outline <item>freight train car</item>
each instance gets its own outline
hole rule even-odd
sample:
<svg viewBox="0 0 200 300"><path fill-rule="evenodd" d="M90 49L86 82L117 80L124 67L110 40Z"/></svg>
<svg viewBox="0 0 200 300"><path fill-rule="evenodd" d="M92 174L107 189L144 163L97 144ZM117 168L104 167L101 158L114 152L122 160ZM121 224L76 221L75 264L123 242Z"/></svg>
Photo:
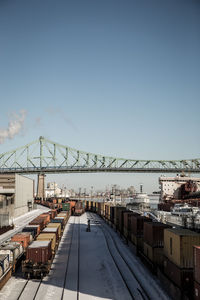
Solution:
<svg viewBox="0 0 200 300"><path fill-rule="evenodd" d="M36 278L40 277L41 278L47 274L49 272L51 265L53 257L52 254L51 241L49 240L47 241L42 240L38 241L35 241L27 248L26 259L22 264L22 271L25 277L29 278L32 277Z"/></svg>
<svg viewBox="0 0 200 300"><path fill-rule="evenodd" d="M72 211L72 215L79 216L83 214L84 212L85 211L83 207L83 203L81 201L77 201Z"/></svg>
<svg viewBox="0 0 200 300"><path fill-rule="evenodd" d="M54 256L58 247L61 236L65 226L68 220L70 215L70 211L64 211L58 214L52 213L48 214L48 219L46 214L40 215L38 219L32 221L31 224L39 222L42 226L40 232L39 230L39 235L35 235L36 240L31 244L27 248L26 253L26 257L22 264L22 271L25 277L30 278L41 278L49 273ZM50 221L49 216L52 216L51 220ZM29 226L34 226L33 224Z"/></svg>

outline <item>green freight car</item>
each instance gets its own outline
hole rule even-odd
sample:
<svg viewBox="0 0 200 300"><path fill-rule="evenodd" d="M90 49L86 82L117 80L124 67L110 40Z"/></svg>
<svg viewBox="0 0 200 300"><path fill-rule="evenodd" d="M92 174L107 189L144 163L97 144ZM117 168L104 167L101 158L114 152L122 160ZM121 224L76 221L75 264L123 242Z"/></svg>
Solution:
<svg viewBox="0 0 200 300"><path fill-rule="evenodd" d="M65 211L70 211L70 203L62 203L62 210Z"/></svg>

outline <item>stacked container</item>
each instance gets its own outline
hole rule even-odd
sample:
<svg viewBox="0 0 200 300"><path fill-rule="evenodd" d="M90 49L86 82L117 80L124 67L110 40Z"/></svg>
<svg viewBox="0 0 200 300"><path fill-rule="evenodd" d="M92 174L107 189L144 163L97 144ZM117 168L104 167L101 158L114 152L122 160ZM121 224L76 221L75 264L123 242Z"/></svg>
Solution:
<svg viewBox="0 0 200 300"><path fill-rule="evenodd" d="M10 265L9 262L9 255L7 254L0 254L0 278L2 277L4 273L8 270Z"/></svg>
<svg viewBox="0 0 200 300"><path fill-rule="evenodd" d="M123 231L125 238L129 239L130 241L131 235L131 217L135 215L138 216L138 214L136 213L134 213L130 211L126 213L123 213Z"/></svg>
<svg viewBox="0 0 200 300"><path fill-rule="evenodd" d="M105 204L105 218L106 220L110 220L110 204L106 203L108 204Z"/></svg>
<svg viewBox="0 0 200 300"><path fill-rule="evenodd" d="M56 234L56 242L57 244L60 238L58 231L58 228L54 227L47 227L41 232L44 233L52 233Z"/></svg>
<svg viewBox="0 0 200 300"><path fill-rule="evenodd" d="M36 218L30 222L29 225L39 225L40 227L40 231L44 229L45 225L44 220L43 218Z"/></svg>
<svg viewBox="0 0 200 300"><path fill-rule="evenodd" d="M32 235L34 239L36 235L37 236L40 232L40 225L27 225L27 226L23 228L22 232L30 232Z"/></svg>
<svg viewBox="0 0 200 300"><path fill-rule="evenodd" d="M116 230L120 230L119 229L120 215L121 211L126 211L126 207L122 206L115 206L114 209L114 227Z"/></svg>
<svg viewBox="0 0 200 300"><path fill-rule="evenodd" d="M162 266L163 262L163 258L164 238L164 229L171 227L169 226L159 222L144 222L144 236L143 249L143 253L147 259L151 264L153 266L155 265Z"/></svg>
<svg viewBox="0 0 200 300"><path fill-rule="evenodd" d="M125 210L120 211L119 216L119 225L118 229L120 233L120 234L124 234L124 224L125 214L129 214L129 218L131 214L132 214L134 213L129 210L125 209Z"/></svg>
<svg viewBox="0 0 200 300"><path fill-rule="evenodd" d="M23 232L21 233L15 234L11 239L12 242L18 242L23 246L24 250L26 249L32 240L32 236L30 232Z"/></svg>
<svg viewBox="0 0 200 300"><path fill-rule="evenodd" d="M98 215L101 215L101 204L102 203L98 202L97 207L97 211Z"/></svg>
<svg viewBox="0 0 200 300"><path fill-rule="evenodd" d="M51 241L35 241L27 248L26 259L34 263L45 263L49 261L47 260L50 260L52 256L51 245Z"/></svg>
<svg viewBox="0 0 200 300"><path fill-rule="evenodd" d="M68 220L69 216L69 212L62 212L58 214L57 217L55 217L56 219L58 217L59 218L64 218L64 223L66 224Z"/></svg>
<svg viewBox="0 0 200 300"><path fill-rule="evenodd" d="M56 248L56 233L49 233L43 232L37 237L37 241L51 241L51 246L52 254L55 254Z"/></svg>
<svg viewBox="0 0 200 300"><path fill-rule="evenodd" d="M164 272L167 277L185 293L187 290L187 295L189 298L193 296L193 269L194 265L193 252L193 245L200 245L200 235L194 232L187 229L166 229L164 233Z"/></svg>
<svg viewBox="0 0 200 300"><path fill-rule="evenodd" d="M50 222L47 226L46 228L57 228L58 232L59 238L61 237L61 223L54 223Z"/></svg>
<svg viewBox="0 0 200 300"><path fill-rule="evenodd" d="M136 253L140 252L138 251L143 251L143 241L144 227L144 223L147 222L152 222L152 219L148 218L144 216L136 215L132 215L131 218L131 242L135 245L136 249Z"/></svg>
<svg viewBox="0 0 200 300"><path fill-rule="evenodd" d="M194 246L194 299L200 299L200 246Z"/></svg>
<svg viewBox="0 0 200 300"><path fill-rule="evenodd" d="M21 244L16 242L6 242L0 245L0 254L5 254L9 255L9 261L12 266L13 270L14 271L15 271L16 263L19 258L23 253L23 248Z"/></svg>
<svg viewBox="0 0 200 300"><path fill-rule="evenodd" d="M110 206L110 221L112 226L114 222L114 214L115 210L114 212L114 206Z"/></svg>
<svg viewBox="0 0 200 300"><path fill-rule="evenodd" d="M45 218L46 222L45 224L49 223L51 219L51 215L48 211L47 213L44 213L39 216L40 217L42 218L43 216Z"/></svg>

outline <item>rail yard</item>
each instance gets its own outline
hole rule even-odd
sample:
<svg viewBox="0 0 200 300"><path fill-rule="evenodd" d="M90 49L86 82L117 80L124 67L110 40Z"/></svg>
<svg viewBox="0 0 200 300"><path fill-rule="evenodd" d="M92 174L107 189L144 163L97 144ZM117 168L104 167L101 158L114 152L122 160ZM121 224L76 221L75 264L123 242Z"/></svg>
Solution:
<svg viewBox="0 0 200 300"><path fill-rule="evenodd" d="M0 249L2 271L0 280L1 286L0 299L23 299L116 299L199 299L198 288L199 277L200 237L199 233L186 229L173 227L162 223L154 221L150 218L129 210L124 207L107 202L79 201L62 201L54 199L49 201L37 201L40 208L17 219L14 229L2 234Z"/></svg>
<svg viewBox="0 0 200 300"><path fill-rule="evenodd" d="M15 272L2 289L0 295L2 299L78 299L96 299L100 298L109 299L170 299L168 297L155 278L153 279L151 273L143 266L139 260L124 243L116 232L99 216L93 212L88 211L80 216L72 216L65 218L66 225L63 224L60 241L55 248L55 255L45 258L42 266L38 259L41 255L36 255L32 253L34 243L39 243L36 250L39 250L41 241L37 242L45 228L26 249L26 254L22 262L22 266ZM31 221L29 226L38 226L32 223L41 223L40 216ZM51 222L57 217L52 218L50 223L46 222L46 228L51 228L48 224L60 224L59 216L56 223ZM44 268L46 260L50 264L45 270L48 274L45 276ZM48 248L48 241L43 246L53 253L53 248ZM77 208L80 213L80 203ZM60 213L67 215L67 211ZM87 230L89 224L91 230Z"/></svg>

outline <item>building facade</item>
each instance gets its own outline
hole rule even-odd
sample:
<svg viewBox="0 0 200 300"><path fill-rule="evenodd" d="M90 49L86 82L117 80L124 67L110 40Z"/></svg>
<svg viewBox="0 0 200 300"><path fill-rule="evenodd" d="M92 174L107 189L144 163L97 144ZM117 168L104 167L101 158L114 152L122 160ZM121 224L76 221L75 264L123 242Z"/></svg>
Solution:
<svg viewBox="0 0 200 300"><path fill-rule="evenodd" d="M0 226L6 226L10 223L12 223L12 219L24 214L33 209L34 196L34 180L18 174L0 174Z"/></svg>
<svg viewBox="0 0 200 300"><path fill-rule="evenodd" d="M173 200L180 199L180 200L184 198L187 194L188 193L200 191L200 178L198 178L178 175L175 177L168 177L162 176L159 178L159 182L161 191L161 196L160 200L163 201Z"/></svg>

